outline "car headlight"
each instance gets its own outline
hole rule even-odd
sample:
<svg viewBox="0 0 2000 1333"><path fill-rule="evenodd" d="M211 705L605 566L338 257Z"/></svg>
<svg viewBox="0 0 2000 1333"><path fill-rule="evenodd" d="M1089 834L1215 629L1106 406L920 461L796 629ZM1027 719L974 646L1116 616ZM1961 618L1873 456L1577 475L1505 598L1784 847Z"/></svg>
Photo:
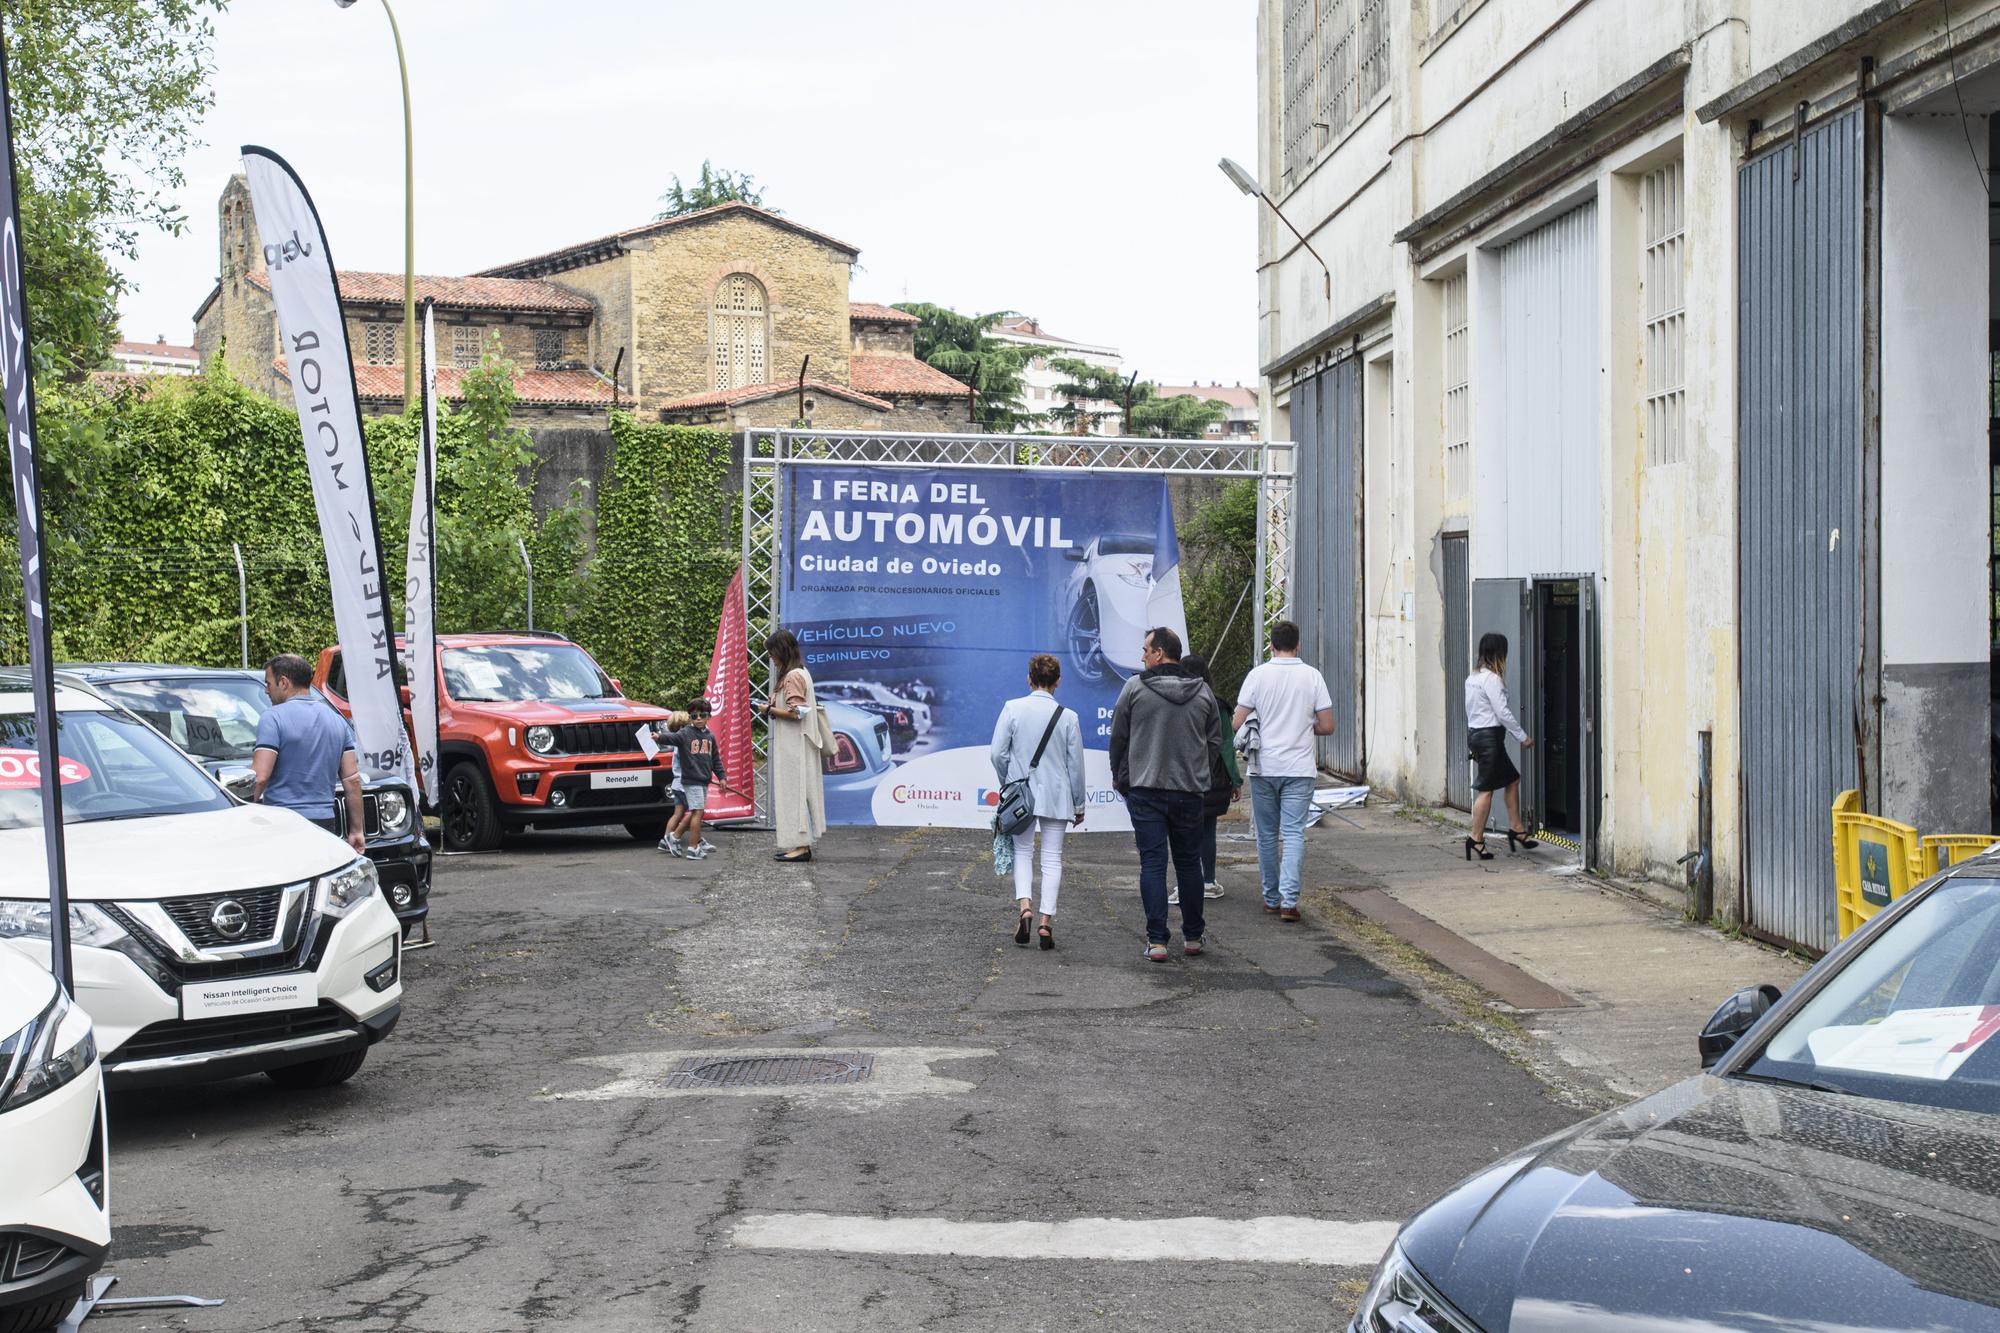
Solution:
<svg viewBox="0 0 2000 1333"><path fill-rule="evenodd" d="M1364 1333L1397 1333L1413 1315L1409 1327L1428 1327L1440 1333L1480 1333L1478 1327L1457 1312L1418 1275L1396 1243L1391 1244L1358 1308L1355 1326Z"/></svg>
<svg viewBox="0 0 2000 1333"><path fill-rule="evenodd" d="M45 899L0 899L0 938L19 938L49 940L50 936L50 903ZM127 938L127 932L99 908L88 905L72 905L69 910L69 933L73 946L108 948Z"/></svg>
<svg viewBox="0 0 2000 1333"><path fill-rule="evenodd" d="M544 725L537 725L528 727L526 734L526 746L532 752L543 755L552 753L555 748L555 737L552 727Z"/></svg>
<svg viewBox="0 0 2000 1333"><path fill-rule="evenodd" d="M25 1026L0 1041L0 1112L11 1110L50 1094L84 1074L98 1057L89 1018L59 990L51 1004Z"/></svg>
<svg viewBox="0 0 2000 1333"><path fill-rule="evenodd" d="M375 795L379 830L384 834L399 834L407 830L411 816L411 806L407 795L402 789L392 788L379 791Z"/></svg>
<svg viewBox="0 0 2000 1333"><path fill-rule="evenodd" d="M1118 580L1128 586L1137 589L1145 589L1151 586L1151 579L1147 575L1135 573L1120 573L1115 575Z"/></svg>
<svg viewBox="0 0 2000 1333"><path fill-rule="evenodd" d="M379 877L374 863L365 858L360 858L335 871L322 876L316 882L317 909L330 917L343 917L379 893Z"/></svg>

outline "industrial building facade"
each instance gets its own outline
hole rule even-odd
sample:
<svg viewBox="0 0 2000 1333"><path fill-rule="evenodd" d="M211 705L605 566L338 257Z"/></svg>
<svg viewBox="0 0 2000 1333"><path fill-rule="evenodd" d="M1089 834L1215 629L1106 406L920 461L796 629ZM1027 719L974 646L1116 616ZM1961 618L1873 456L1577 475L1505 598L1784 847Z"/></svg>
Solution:
<svg viewBox="0 0 2000 1333"><path fill-rule="evenodd" d="M2000 5L1928 2L1837 0L1260 0L1258 177L1275 208L1311 242L1260 211L1260 340L1266 437L1300 443L1296 607L1344 722L1322 760L1422 804L1469 804L1461 686L1482 633L1509 635L1509 688L1537 747L1518 758L1536 817L1589 866L1676 884L1705 869L1718 912L1769 938L1824 949L1835 939L1829 808L1838 791L1859 788L1865 808L1939 833L1993 830L1995 401L1990 113L2000 106Z"/></svg>

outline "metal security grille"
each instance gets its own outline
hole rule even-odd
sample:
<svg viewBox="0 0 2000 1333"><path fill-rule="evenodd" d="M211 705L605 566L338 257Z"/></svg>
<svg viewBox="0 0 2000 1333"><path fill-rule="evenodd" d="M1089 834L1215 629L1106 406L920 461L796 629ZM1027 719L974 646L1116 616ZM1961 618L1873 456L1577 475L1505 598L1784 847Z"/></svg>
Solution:
<svg viewBox="0 0 2000 1333"><path fill-rule="evenodd" d="M1644 424L1648 465L1679 463L1685 456L1685 273L1682 165L1675 161L1645 176L1641 184L1644 243L1642 282L1646 384Z"/></svg>
<svg viewBox="0 0 2000 1333"><path fill-rule="evenodd" d="M781 625L782 505L789 465L840 463L886 468L957 468L1013 471L1025 468L1255 479L1258 483L1257 543L1260 557L1255 575L1250 631L1260 643L1269 621L1292 615L1294 444L1282 441L1271 442L981 434L911 434L755 428L745 433L741 533L749 639L755 644ZM769 797L767 732L760 720L753 727L758 818L766 817Z"/></svg>
<svg viewBox="0 0 2000 1333"><path fill-rule="evenodd" d="M1470 421L1468 283L1467 274L1462 270L1442 283L1444 384L1443 388L1444 458L1447 503L1463 502L1469 494L1471 425Z"/></svg>
<svg viewBox="0 0 2000 1333"><path fill-rule="evenodd" d="M1298 540L1296 619L1302 634L1301 655L1323 672L1333 704L1336 733L1318 742L1320 765L1337 773L1359 777L1364 767L1361 593L1361 491L1359 465L1362 396L1359 358L1350 357L1293 387L1292 419L1298 443Z"/></svg>
<svg viewBox="0 0 2000 1333"><path fill-rule="evenodd" d="M728 276L717 289L711 320L711 342L713 353L713 389L721 391L761 384L766 381L766 301L763 286L753 278L741 273Z"/></svg>
<svg viewBox="0 0 2000 1333"><path fill-rule="evenodd" d="M1472 800L1465 702L1465 678L1469 674L1472 654L1470 627L1470 588L1468 538L1463 533L1444 536L1442 543L1442 591L1444 602L1443 660L1446 707L1446 802L1455 808L1469 809Z"/></svg>
<svg viewBox="0 0 2000 1333"><path fill-rule="evenodd" d="M1391 48L1390 0L1287 0L1283 36L1284 124L1284 186L1296 184L1327 147L1338 141L1369 108L1388 83Z"/></svg>
<svg viewBox="0 0 2000 1333"><path fill-rule="evenodd" d="M690 1089L747 1087L792 1087L806 1085L855 1084L866 1081L872 1073L873 1054L813 1054L808 1055L741 1057L688 1057L663 1080L667 1088Z"/></svg>
<svg viewBox="0 0 2000 1333"><path fill-rule="evenodd" d="M1854 110L1742 166L1739 176L1739 589L1741 770L1747 924L1768 936L1822 950L1836 941L1829 807L1839 791L1858 786L1859 764L1862 564L1862 114Z"/></svg>
<svg viewBox="0 0 2000 1333"><path fill-rule="evenodd" d="M534 331L535 367L540 370L558 369L564 363L564 335L561 329L539 329Z"/></svg>

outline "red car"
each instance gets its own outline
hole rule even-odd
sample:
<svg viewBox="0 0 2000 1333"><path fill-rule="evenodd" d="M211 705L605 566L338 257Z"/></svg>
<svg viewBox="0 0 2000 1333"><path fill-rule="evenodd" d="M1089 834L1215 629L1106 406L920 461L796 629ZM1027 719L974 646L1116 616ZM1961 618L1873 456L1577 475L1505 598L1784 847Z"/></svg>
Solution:
<svg viewBox="0 0 2000 1333"><path fill-rule="evenodd" d="M636 740L640 727L665 720L667 711L628 699L583 648L558 634L541 631L440 635L438 648L442 842L452 852L497 848L504 832L526 829L621 824L635 839L654 841L662 837L670 809L671 763L666 752L648 760ZM344 714L351 713L339 648L321 652L313 682Z"/></svg>

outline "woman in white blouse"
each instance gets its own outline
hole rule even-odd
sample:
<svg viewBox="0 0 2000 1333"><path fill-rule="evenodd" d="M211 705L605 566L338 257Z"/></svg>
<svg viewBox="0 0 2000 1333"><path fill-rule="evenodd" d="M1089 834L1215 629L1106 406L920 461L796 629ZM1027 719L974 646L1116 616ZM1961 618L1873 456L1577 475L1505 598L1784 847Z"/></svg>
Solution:
<svg viewBox="0 0 2000 1333"><path fill-rule="evenodd" d="M1474 798L1471 812L1474 835L1464 838L1466 859L1492 859L1484 840L1495 790L1503 791L1509 819L1507 835L1510 850L1538 846L1522 825L1519 801L1520 775L1506 751L1505 737L1511 734L1525 751L1535 745L1509 709L1503 677L1509 645L1504 634L1487 633L1480 639L1477 664L1465 684L1468 747L1473 769Z"/></svg>

